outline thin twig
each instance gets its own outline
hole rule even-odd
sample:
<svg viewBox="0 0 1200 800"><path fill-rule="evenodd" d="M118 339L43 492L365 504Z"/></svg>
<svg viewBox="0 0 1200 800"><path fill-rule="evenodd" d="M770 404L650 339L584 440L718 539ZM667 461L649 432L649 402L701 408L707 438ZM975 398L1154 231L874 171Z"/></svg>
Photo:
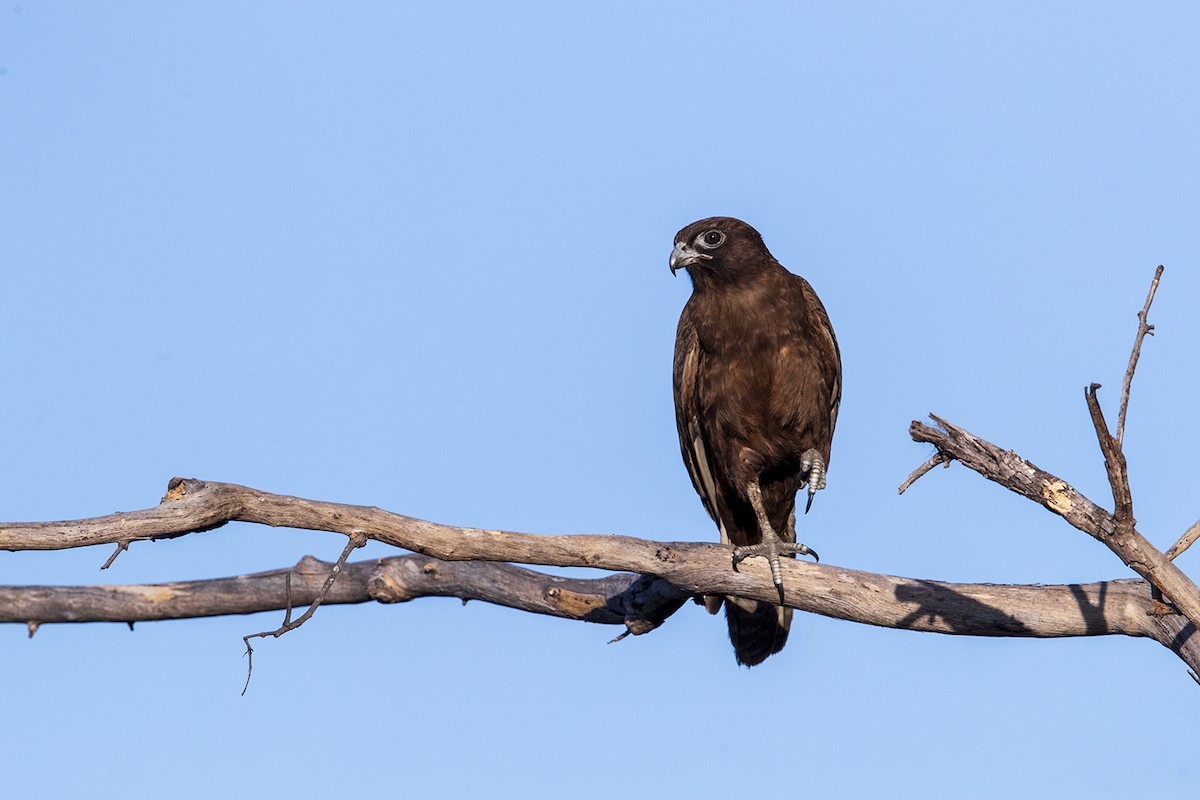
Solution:
<svg viewBox="0 0 1200 800"><path fill-rule="evenodd" d="M1127 369L1124 378L1120 403L1116 435L1116 441L1118 449L1122 446L1128 405L1132 380L1140 354L1142 343L1146 334L1153 335L1154 326L1147 323L1148 314L1164 269L1163 265L1159 265L1156 269L1143 309L1138 315L1139 322L1138 329Z"/></svg>
<svg viewBox="0 0 1200 800"><path fill-rule="evenodd" d="M1179 555L1186 551L1200 536L1200 520L1196 520L1173 546L1166 551L1164 555L1169 560L1173 560Z"/></svg>
<svg viewBox="0 0 1200 800"><path fill-rule="evenodd" d="M120 554L128 549L129 542L118 542L116 548L100 569L105 570L109 568Z"/></svg>
<svg viewBox="0 0 1200 800"><path fill-rule="evenodd" d="M344 567L350 554L354 549L364 546L368 540L367 535L359 530L349 535L349 541L331 570L321 590L305 612L295 620L291 620L292 608L289 602L283 623L277 629L251 634L243 637L248 661L247 679L241 695L245 696L252 673L252 650L249 639L270 637L277 638L287 632L303 625L314 613L328 595L331 588Z"/></svg>
<svg viewBox="0 0 1200 800"><path fill-rule="evenodd" d="M911 473L900 485L897 492L902 495L910 486L939 464L949 467L952 460L948 457L939 452L935 454Z"/></svg>

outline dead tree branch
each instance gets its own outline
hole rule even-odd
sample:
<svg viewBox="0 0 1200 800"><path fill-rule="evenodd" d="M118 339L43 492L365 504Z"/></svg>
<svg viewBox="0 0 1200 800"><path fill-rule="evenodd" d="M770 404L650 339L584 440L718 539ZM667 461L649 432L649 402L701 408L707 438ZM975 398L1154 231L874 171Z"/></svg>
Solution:
<svg viewBox="0 0 1200 800"><path fill-rule="evenodd" d="M253 649L250 643L250 639L270 637L276 638L301 626L311 618L317 609L328 596L338 577L343 570L352 551L367 544L367 537L360 532L354 532L348 537L348 541L340 556L331 568L322 587L310 604L308 608L299 618L292 620L293 609L290 572L285 577L285 587L288 601L285 612L285 618L279 627L272 630L247 635L242 638L246 648L247 666L247 678L242 694L245 694L252 676L253 660Z"/></svg>
<svg viewBox="0 0 1200 800"><path fill-rule="evenodd" d="M1097 396L1098 383L1093 383L1084 391L1088 409L1102 454L1114 502L1114 513L1108 513L1060 479L1011 452L1007 452L933 415L941 430L913 421L909 432L915 441L934 443L939 457L956 460L985 477L1056 512L1075 527L1098 539L1150 584L1152 598L1167 597L1187 622L1180 634L1190 636L1200 623L1200 588L1170 561L1200 535L1200 523L1193 525L1165 555L1137 531L1127 465L1122 446L1130 389L1145 335L1153 335L1154 326L1148 324L1148 314L1164 269L1161 265L1157 268L1142 310L1138 313L1139 324L1123 385L1116 436L1111 435ZM1155 607L1154 613L1162 617L1171 616L1169 607ZM922 475L925 464L906 481L906 485Z"/></svg>
<svg viewBox="0 0 1200 800"><path fill-rule="evenodd" d="M694 595L661 577L620 573L595 579L571 579L502 563L443 561L425 556L409 555L346 564L336 583L328 582L334 565L308 556L292 568L228 578L137 586L0 586L0 621L38 626L55 623L155 621L284 610L314 602L330 586L323 604L392 603L436 596L476 600L566 619L625 626L626 631L641 635L657 627ZM1178 653L1193 669L1200 667L1200 640L1176 617L1155 617L1147 583L1132 579L1088 584L1054 585L957 584L868 573L825 565L809 565L789 593L789 604L798 609L877 626L956 635L1047 638L1120 634L1154 639ZM714 593L727 591L728 583L717 582L710 588ZM759 594L775 597L769 580ZM726 554L717 569L729 573Z"/></svg>
<svg viewBox="0 0 1200 800"><path fill-rule="evenodd" d="M1187 550L1200 536L1200 520L1198 520L1190 526L1174 545L1164 553L1165 557L1169 560L1173 560L1179 555Z"/></svg>
<svg viewBox="0 0 1200 800"><path fill-rule="evenodd" d="M909 488L919 479L930 471L939 464L945 467L949 467L951 461L945 457L940 453L936 453L931 457L915 469L898 487L898 494L903 494Z"/></svg>
<svg viewBox="0 0 1200 800"><path fill-rule="evenodd" d="M981 475L1059 515L1074 527L1092 536L1107 546L1129 566L1172 601L1183 615L1194 624L1200 624L1200 591L1192 581L1130 525L1128 530L1121 530L1115 516L1097 505L1061 479L1045 471L1011 451L1006 451L932 414L940 429L915 421L910 425L910 434L915 441L932 443L941 455L959 462Z"/></svg>
<svg viewBox="0 0 1200 800"><path fill-rule="evenodd" d="M1156 269L1143 309L1138 314L1139 324L1127 369L1124 377L1119 409L1117 432L1115 437L1118 448L1122 447L1127 412L1133 376L1140 356L1141 346L1146 335L1153 335L1154 327L1148 323L1148 313L1155 296L1164 269L1164 265L1159 265Z"/></svg>
<svg viewBox="0 0 1200 800"><path fill-rule="evenodd" d="M1132 495L1129 484L1127 463L1122 450L1116 439L1110 435L1097 395L1100 384L1092 383L1085 391L1085 397L1098 442L1104 459L1106 472L1114 502L1114 517L1118 532L1122 536L1127 535L1134 525Z"/></svg>
<svg viewBox="0 0 1200 800"><path fill-rule="evenodd" d="M235 615L281 610L313 603L328 588L322 604L401 603L424 597L455 597L464 601L478 600L523 611L588 622L623 625L635 633L646 633L659 625L692 596L660 578L621 573L594 579L578 579L549 575L509 564L484 562L448 562L417 554L347 563L335 582L329 582L335 564L307 556L291 568L225 578L146 585L78 586L0 586L0 623L36 621L31 624L103 622L138 622Z"/></svg>
<svg viewBox="0 0 1200 800"><path fill-rule="evenodd" d="M729 569L729 548L717 544L652 541L620 536L546 536L446 526L367 507L328 503L268 493L237 485L173 479L166 499L156 508L85 520L0 526L0 548L47 549L177 536L234 521L362 535L425 555L349 564L328 590L324 603L395 602L427 595L454 595L572 619L624 625L634 634L651 631L694 594L726 594L777 602L777 595L766 566L752 565L737 573ZM1133 580L1069 586L1002 586L911 579L788 560L783 566L790 605L800 610L878 626L961 635L1043 637L1120 634L1153 638L1179 654L1193 669L1200 668L1200 644L1185 621L1174 615L1155 617L1147 584ZM0 587L0 622L34 623L165 619L283 609L314 602L328 583L332 566L307 558L294 569L212 581L124 587ZM549 576L498 561L559 566L582 566L637 573L585 581Z"/></svg>

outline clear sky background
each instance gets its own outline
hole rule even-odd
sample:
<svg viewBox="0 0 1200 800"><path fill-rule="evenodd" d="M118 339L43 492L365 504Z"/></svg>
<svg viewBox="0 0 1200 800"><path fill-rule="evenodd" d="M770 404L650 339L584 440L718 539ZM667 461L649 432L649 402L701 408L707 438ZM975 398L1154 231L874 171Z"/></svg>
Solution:
<svg viewBox="0 0 1200 800"><path fill-rule="evenodd" d="M1016 3L50 3L10 0L0 8L0 447L0 520L67 519L154 506L173 474L246 484L269 491L380 507L441 522L540 533L613 533L669 540L716 539L679 457L669 383L675 323L691 287L666 269L674 232L703 215L737 215L759 228L775 256L815 285L837 326L846 387L828 483L799 534L831 564L914 577L961 581L1063 583L1130 576L1113 554L1053 516L958 466L932 473L901 498L895 486L933 451L908 439L908 422L933 411L1056 473L1105 506L1112 503L1082 393L1095 380L1111 415L1153 267L1167 265L1131 404L1127 443L1139 528L1164 549L1197 517L1200 162L1200 12L1194 4ZM617 630L428 598L400 606L324 607L304 628L256 647L254 680L245 698L242 635L274 626L282 615L146 624L0 628L0 763L5 796L327 797L360 794L605 797L656 793L693 797L1196 797L1199 690L1168 650L1136 639L990 640L891 631L798 614L787 650L753 670L736 667L722 620L690 604L654 634L606 645ZM334 559L345 541L333 535L232 525L212 533L133 547L101 574L109 549L0 555L0 584L136 583L217 577L288 566L305 554ZM1180 566L1200 575L1200 553L1186 553Z"/></svg>

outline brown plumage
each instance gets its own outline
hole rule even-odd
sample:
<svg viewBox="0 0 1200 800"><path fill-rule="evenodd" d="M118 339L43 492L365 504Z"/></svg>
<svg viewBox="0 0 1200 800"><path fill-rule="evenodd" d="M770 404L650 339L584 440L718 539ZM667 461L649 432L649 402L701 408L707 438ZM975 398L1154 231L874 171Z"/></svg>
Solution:
<svg viewBox="0 0 1200 800"><path fill-rule="evenodd" d="M784 597L777 556L814 553L795 541L795 502L797 490L808 484L810 505L814 491L823 488L840 397L841 365L836 339L826 311L807 280L787 271L771 256L756 229L734 218L714 217L695 222L678 232L670 262L672 272L684 267L693 280L693 292L679 319L674 360L674 394L681 451L696 491L720 530L722 542L735 544L734 564L751 555L767 556L782 601ZM731 640L739 663L754 666L785 646L792 609L727 596L724 601ZM712 613L720 607L722 598L707 598Z"/></svg>

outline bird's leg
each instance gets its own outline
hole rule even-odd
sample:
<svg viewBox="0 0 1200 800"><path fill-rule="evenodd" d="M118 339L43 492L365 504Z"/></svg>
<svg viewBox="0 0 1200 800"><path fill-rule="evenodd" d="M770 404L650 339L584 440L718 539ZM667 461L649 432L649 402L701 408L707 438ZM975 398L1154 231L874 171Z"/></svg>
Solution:
<svg viewBox="0 0 1200 800"><path fill-rule="evenodd" d="M780 555L788 554L811 555L819 560L816 553L803 544L781 540L771 525L763 504L761 489L756 478L747 487L747 494L757 519L761 535L761 542L755 545L743 546L735 548L732 559L732 565L735 572L739 563L749 557L762 556L768 560L773 582L778 592L781 604L785 603L781 571L779 560ZM794 514L789 524L794 526Z"/></svg>
<svg viewBox="0 0 1200 800"><path fill-rule="evenodd" d="M809 449L802 454L800 468L800 472L808 486L808 493L805 511L806 514L811 507L816 491L826 488L826 464L820 453L814 449Z"/></svg>

